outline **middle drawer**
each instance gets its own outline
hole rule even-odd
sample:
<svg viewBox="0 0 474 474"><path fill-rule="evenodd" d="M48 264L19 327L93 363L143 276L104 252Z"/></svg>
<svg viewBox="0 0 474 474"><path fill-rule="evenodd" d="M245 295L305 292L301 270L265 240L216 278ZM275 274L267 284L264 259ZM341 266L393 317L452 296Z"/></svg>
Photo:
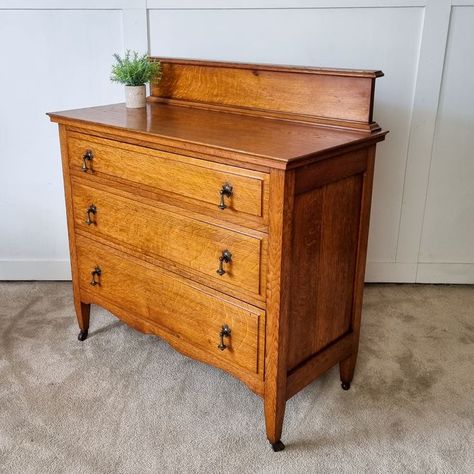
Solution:
<svg viewBox="0 0 474 474"><path fill-rule="evenodd" d="M106 240L138 251L146 256L169 262L184 274L188 271L196 272L222 285L239 289L257 296L262 296L264 270L262 266L262 249L264 238L220 226L183 214L137 201L130 195L118 195L106 189L85 185L79 179L73 178L72 183L75 228L100 237Z"/></svg>

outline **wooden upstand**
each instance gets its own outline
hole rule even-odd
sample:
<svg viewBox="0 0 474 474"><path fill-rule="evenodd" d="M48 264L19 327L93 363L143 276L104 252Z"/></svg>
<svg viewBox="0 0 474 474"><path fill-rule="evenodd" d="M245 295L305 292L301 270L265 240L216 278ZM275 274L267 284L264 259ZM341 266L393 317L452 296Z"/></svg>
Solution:
<svg viewBox="0 0 474 474"><path fill-rule="evenodd" d="M284 449L281 436L286 401L338 362L343 389L350 389L357 356L376 143L386 135L372 119L375 79L383 74L377 71L337 70L163 59L163 81L153 88L146 109L127 109L121 104L48 114L59 126L62 155L75 307L82 341L88 336L90 304L99 304L136 329L158 335L183 354L232 373L264 400L266 434L275 452Z"/></svg>

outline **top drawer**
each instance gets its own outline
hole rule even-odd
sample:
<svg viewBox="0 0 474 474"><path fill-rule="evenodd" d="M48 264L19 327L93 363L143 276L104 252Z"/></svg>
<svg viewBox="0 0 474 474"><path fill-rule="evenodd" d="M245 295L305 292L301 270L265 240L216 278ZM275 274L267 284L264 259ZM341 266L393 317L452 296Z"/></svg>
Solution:
<svg viewBox="0 0 474 474"><path fill-rule="evenodd" d="M266 214L266 205L268 201L268 178L267 174L170 153L100 138L70 131L68 141L69 161L71 169L94 175L112 177L152 192L162 193L215 210L222 216L241 214L264 218Z"/></svg>

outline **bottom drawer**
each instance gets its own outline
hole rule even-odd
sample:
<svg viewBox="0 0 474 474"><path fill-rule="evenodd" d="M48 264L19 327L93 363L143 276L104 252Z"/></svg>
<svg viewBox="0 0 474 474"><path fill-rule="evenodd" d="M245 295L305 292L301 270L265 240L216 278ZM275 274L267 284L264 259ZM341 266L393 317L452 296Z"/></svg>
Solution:
<svg viewBox="0 0 474 474"><path fill-rule="evenodd" d="M158 268L123 255L116 251L89 241L83 237L76 236L80 286L89 293L93 293L136 316L160 326L177 338L185 341L219 359L254 373L258 373L259 324L263 327L263 311L228 297L221 296L211 290L205 290L191 282ZM96 268L100 274L91 274Z"/></svg>

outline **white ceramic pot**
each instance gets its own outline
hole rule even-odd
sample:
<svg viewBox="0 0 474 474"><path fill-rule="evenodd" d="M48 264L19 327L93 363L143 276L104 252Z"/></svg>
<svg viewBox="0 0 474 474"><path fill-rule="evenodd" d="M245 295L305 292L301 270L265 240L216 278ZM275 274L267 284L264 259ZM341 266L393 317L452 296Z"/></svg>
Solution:
<svg viewBox="0 0 474 474"><path fill-rule="evenodd" d="M125 90L126 106L128 108L138 108L145 107L146 103L146 89L144 84L139 86L125 86Z"/></svg>

